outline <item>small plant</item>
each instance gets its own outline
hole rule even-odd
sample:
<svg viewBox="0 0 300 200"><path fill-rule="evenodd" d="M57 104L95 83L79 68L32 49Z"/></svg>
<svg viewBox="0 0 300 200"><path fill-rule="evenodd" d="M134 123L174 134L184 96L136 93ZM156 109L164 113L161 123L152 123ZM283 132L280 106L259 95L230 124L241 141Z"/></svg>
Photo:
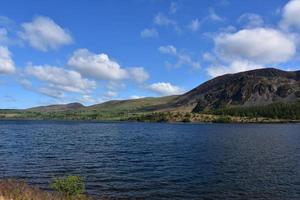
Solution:
<svg viewBox="0 0 300 200"><path fill-rule="evenodd" d="M60 178L55 178L51 184L50 185L51 188L56 191L65 195L71 199L76 198L80 198L84 196L83 194L85 190L85 185L82 178L81 177L72 175L73 176L69 176Z"/></svg>

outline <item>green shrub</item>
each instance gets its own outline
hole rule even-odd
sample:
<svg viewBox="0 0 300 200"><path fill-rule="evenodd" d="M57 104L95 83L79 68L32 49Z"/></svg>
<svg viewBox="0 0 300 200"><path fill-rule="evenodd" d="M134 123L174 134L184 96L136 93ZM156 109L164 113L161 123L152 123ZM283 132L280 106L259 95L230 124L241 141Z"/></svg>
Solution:
<svg viewBox="0 0 300 200"><path fill-rule="evenodd" d="M69 197L74 197L78 198L78 197L82 196L85 190L85 186L82 178L78 176L66 176L68 177L57 178L56 177L50 185L50 186L52 189L60 193L62 193L68 196Z"/></svg>

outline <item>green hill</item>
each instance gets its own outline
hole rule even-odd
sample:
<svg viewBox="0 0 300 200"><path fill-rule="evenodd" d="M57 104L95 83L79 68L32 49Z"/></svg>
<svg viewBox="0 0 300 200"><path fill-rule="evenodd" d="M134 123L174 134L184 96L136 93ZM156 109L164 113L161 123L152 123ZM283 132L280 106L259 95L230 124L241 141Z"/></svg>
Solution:
<svg viewBox="0 0 300 200"><path fill-rule="evenodd" d="M261 69L233 74L229 74L218 77L208 81L182 95L161 97L155 98L151 97L138 99L122 100L114 100L90 106L84 106L79 103L75 103L60 105L41 106L23 110L0 110L0 117L4 119L55 119L88 120L123 120L152 121L215 121L221 116L224 122L224 116L232 116L231 120L238 121L253 121L252 117L258 120L274 119L276 121L281 120L300 120L299 111L300 113L300 71L289 72L271 68L267 69Z"/></svg>

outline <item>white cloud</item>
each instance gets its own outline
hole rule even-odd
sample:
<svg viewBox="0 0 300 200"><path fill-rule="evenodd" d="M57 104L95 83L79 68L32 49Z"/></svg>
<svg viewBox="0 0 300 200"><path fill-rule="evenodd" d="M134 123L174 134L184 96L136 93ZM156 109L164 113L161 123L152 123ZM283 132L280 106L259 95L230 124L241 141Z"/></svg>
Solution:
<svg viewBox="0 0 300 200"><path fill-rule="evenodd" d="M154 18L154 23L161 26L165 26L177 24L176 23L174 20L170 19L161 13L157 14Z"/></svg>
<svg viewBox="0 0 300 200"><path fill-rule="evenodd" d="M148 78L149 80L149 74L143 69L145 68L139 67L131 67L133 68L129 68L128 70L131 78L136 81L136 82L141 83L147 80Z"/></svg>
<svg viewBox="0 0 300 200"><path fill-rule="evenodd" d="M253 28L263 26L264 22L264 21L260 15L253 13L246 13L242 15L241 15L238 20L239 23L245 24L245 27L249 28Z"/></svg>
<svg viewBox="0 0 300 200"><path fill-rule="evenodd" d="M72 38L70 34L64 29L57 24L51 19L47 17L44 17L40 16L35 18L34 18L32 22L23 23L22 26L23 30L19 34L22 39L26 41L33 47L37 49L42 51L46 51L50 49L56 49L63 45L66 45L72 43Z"/></svg>
<svg viewBox="0 0 300 200"><path fill-rule="evenodd" d="M277 30L269 28L256 28L254 29L244 29L239 31L235 33L223 33L219 35L215 38L215 46L217 53L220 58L227 60L246 60L258 63L274 63L283 62L288 60L294 56L296 52L296 47L292 38L285 34Z"/></svg>
<svg viewBox="0 0 300 200"><path fill-rule="evenodd" d="M159 36L159 35L156 29L154 28L150 28L152 29L145 28L147 29L142 30L140 34L142 38L154 38Z"/></svg>
<svg viewBox="0 0 300 200"><path fill-rule="evenodd" d="M263 68L263 66L245 61L233 61L233 62L226 66L224 65L213 65L209 67L206 69L209 76L214 77L220 76L221 75L230 73L234 73L251 70L261 68Z"/></svg>
<svg viewBox="0 0 300 200"><path fill-rule="evenodd" d="M26 67L26 73L35 77L42 81L45 81L47 84L47 88L54 88L59 91L73 92L78 93L88 93L96 87L96 83L93 81L91 81L82 77L81 74L75 71L63 69L63 68L56 67L54 66L44 65L42 66L30 66Z"/></svg>
<svg viewBox="0 0 300 200"><path fill-rule="evenodd" d="M176 21L172 19L168 18L168 17L161 13L157 14L154 18L154 22L153 20L154 24L155 24L159 26L169 26L173 27L174 30L178 32L181 32L181 30L178 25Z"/></svg>
<svg viewBox="0 0 300 200"><path fill-rule="evenodd" d="M121 67L118 63L112 60L105 54L96 54L86 49L77 49L73 54L69 60L68 65L79 71L79 72L83 74L97 79L104 80L122 80L128 78L128 74L126 70L122 68Z"/></svg>
<svg viewBox="0 0 300 200"><path fill-rule="evenodd" d="M100 54L96 54L86 49L77 49L73 54L69 60L67 64L81 73L82 74L94 78L98 80L119 81L127 79L131 79L138 82L142 82L148 79L149 77L148 73L142 67L122 68L117 62L110 59L107 55L102 53Z"/></svg>
<svg viewBox="0 0 300 200"><path fill-rule="evenodd" d="M167 62L167 64L169 67L173 67L172 66L176 68L180 67L184 65L190 66L195 69L199 69L201 67L199 62L192 59L191 55L185 52L178 52L176 48L172 45L168 45L166 46L162 46L158 48L159 52L163 54L168 54L176 57L177 58L177 62L174 64L170 64L172 63Z"/></svg>
<svg viewBox="0 0 300 200"><path fill-rule="evenodd" d="M166 46L160 46L159 48L159 52L165 54L176 55L177 53L177 49L172 45L168 45Z"/></svg>
<svg viewBox="0 0 300 200"><path fill-rule="evenodd" d="M143 96L133 95L128 98L130 99L137 99L146 98Z"/></svg>
<svg viewBox="0 0 300 200"><path fill-rule="evenodd" d="M283 11L282 21L281 21L280 25L282 28L287 29L290 27L294 27L300 29L300 0L291 0L284 6Z"/></svg>
<svg viewBox="0 0 300 200"><path fill-rule="evenodd" d="M14 62L11 57L11 53L7 47L1 46L0 47L0 74L7 74L14 73L16 69L15 66Z"/></svg>
<svg viewBox="0 0 300 200"><path fill-rule="evenodd" d="M118 93L114 91L108 91L105 93L105 97L110 99L111 98L119 96L118 95Z"/></svg>
<svg viewBox="0 0 300 200"><path fill-rule="evenodd" d="M188 26L190 30L195 31L196 31L200 28L201 24L201 21L199 19L196 19L192 20Z"/></svg>
<svg viewBox="0 0 300 200"><path fill-rule="evenodd" d="M183 93L183 89L177 86L175 86L170 83L162 82L157 82L159 83L154 83L149 86L148 85L148 89L150 89L152 91L161 95L174 95Z"/></svg>

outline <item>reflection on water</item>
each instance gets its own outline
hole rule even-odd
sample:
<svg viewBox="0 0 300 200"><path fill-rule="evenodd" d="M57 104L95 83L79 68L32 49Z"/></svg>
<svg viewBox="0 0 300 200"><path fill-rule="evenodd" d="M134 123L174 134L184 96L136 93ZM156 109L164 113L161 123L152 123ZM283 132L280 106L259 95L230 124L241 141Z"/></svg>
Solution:
<svg viewBox="0 0 300 200"><path fill-rule="evenodd" d="M243 125L233 124L172 124L146 123L97 123L73 122L8 121L0 121L0 178L12 177L25 180L47 189L51 177L74 174L80 175L85 178L89 194L106 195L114 197L157 199L300 199L300 124L294 124Z"/></svg>

